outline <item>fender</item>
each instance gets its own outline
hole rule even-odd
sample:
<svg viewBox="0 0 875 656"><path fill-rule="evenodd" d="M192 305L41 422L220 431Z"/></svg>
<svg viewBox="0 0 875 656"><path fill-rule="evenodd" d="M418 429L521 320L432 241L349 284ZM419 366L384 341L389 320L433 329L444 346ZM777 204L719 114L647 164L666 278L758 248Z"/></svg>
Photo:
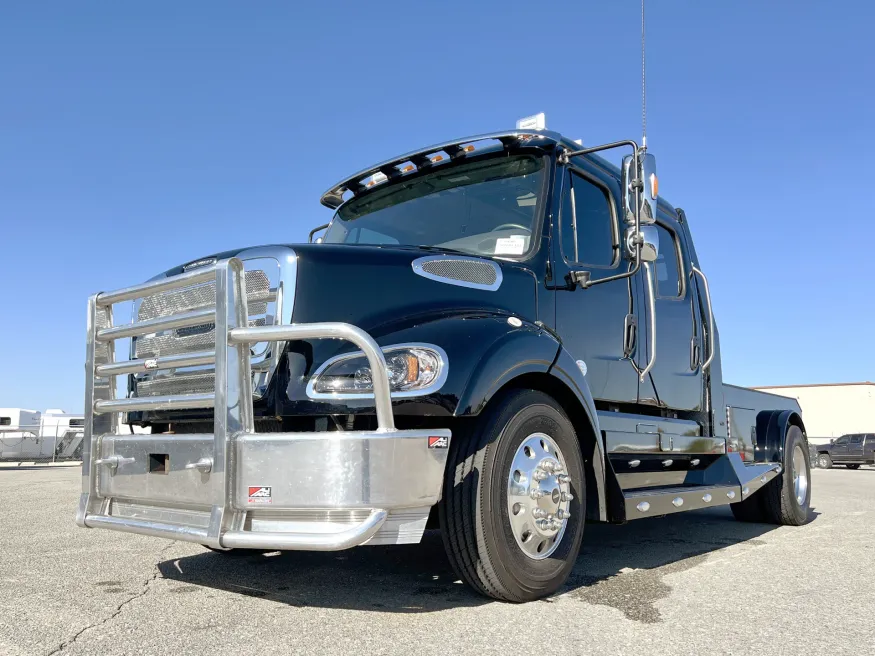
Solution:
<svg viewBox="0 0 875 656"><path fill-rule="evenodd" d="M774 462L783 463L784 451L787 432L791 425L797 425L805 433L804 425L799 414L792 410L768 410L758 413L756 420L756 427L757 443L755 448L754 457L755 462Z"/></svg>
<svg viewBox="0 0 875 656"><path fill-rule="evenodd" d="M498 391L513 380L532 373L549 375L554 381L548 389L567 410L578 434L583 452L584 461L591 464L593 475L587 486L587 495L597 498L597 505L589 515L590 519L604 521L608 520L604 449L594 402L586 380L573 358L549 332L532 326L509 331L488 348L475 366L457 407L457 416L477 415ZM591 439L584 438L580 431L592 430Z"/></svg>

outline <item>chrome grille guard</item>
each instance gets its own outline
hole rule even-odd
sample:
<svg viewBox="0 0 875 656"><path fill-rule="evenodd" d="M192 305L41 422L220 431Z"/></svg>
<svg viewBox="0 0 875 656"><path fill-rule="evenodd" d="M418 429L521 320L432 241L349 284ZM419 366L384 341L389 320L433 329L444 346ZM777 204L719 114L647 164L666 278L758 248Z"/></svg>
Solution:
<svg viewBox="0 0 875 656"><path fill-rule="evenodd" d="M322 323L249 327L244 263L236 257L185 273L112 292L95 294L89 299L82 495L77 514L77 524L203 543L214 547L337 550L372 540L393 510L410 519L411 508L424 529L425 511L439 499L450 430L395 430L386 364L381 348L365 331L346 323ZM342 339L353 343L366 355L373 374L376 431L256 434L254 424L249 344L321 338ZM145 371L215 364L214 392L116 399L116 376ZM216 306L117 326L113 324L113 304L215 280ZM153 334L162 330L199 325L215 322L215 350L115 361L115 339ZM132 411L214 408L214 435L119 435L119 414ZM325 526L331 530L289 530L301 525L281 519L303 511L325 515L337 510L366 513L365 520L351 524ZM245 486L272 476L279 492L267 515L244 505ZM419 541L410 521L397 530L399 542ZM159 469L153 468L149 460L157 449L164 460ZM322 446L331 451L331 457L318 457ZM334 488L326 491L324 481L334 481Z"/></svg>

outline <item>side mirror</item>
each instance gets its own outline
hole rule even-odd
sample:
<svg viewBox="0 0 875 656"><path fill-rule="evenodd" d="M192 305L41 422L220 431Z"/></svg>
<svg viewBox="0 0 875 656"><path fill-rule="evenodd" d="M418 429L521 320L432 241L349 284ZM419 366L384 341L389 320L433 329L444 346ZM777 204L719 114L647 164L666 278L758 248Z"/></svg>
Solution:
<svg viewBox="0 0 875 656"><path fill-rule="evenodd" d="M641 226L640 237L641 261L645 263L657 261L659 254L659 234L656 227L652 226ZM626 236L626 247L630 257L635 253L635 236L634 227L630 227L627 231Z"/></svg>
<svg viewBox="0 0 875 656"><path fill-rule="evenodd" d="M655 226L641 226L641 234L643 241L641 245L641 256L642 262L653 262L657 260L659 255L659 234Z"/></svg>
<svg viewBox="0 0 875 656"><path fill-rule="evenodd" d="M641 163L641 170L636 172L633 166L635 159L632 155L623 158L622 167L622 183L624 198L624 219L627 224L633 225L635 221L635 189L632 184L634 180L641 180L643 184L640 194L640 225L654 224L657 214L658 180L656 173L656 160L653 154L644 154Z"/></svg>
<svg viewBox="0 0 875 656"><path fill-rule="evenodd" d="M833 444L835 441L835 439L833 438L830 439L830 444Z"/></svg>

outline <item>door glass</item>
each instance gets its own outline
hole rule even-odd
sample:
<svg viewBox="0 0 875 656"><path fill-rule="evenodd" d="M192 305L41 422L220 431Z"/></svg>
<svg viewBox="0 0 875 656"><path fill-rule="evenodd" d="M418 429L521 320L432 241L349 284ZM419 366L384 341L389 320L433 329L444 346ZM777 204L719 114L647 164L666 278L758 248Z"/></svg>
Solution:
<svg viewBox="0 0 875 656"><path fill-rule="evenodd" d="M677 241L672 233L660 225L656 225L659 236L659 255L655 263L655 267L657 282L657 296L661 298L680 298L683 294L683 288L680 275L681 267Z"/></svg>
<svg viewBox="0 0 875 656"><path fill-rule="evenodd" d="M606 191L576 173L569 172L567 192L564 196L560 222L560 232L562 252L565 259L568 263L599 267L610 267L614 265L619 253L619 246L616 236L614 214Z"/></svg>
<svg viewBox="0 0 875 656"><path fill-rule="evenodd" d="M848 436L843 436L839 438L838 438L835 443L837 445L846 445L848 441Z"/></svg>
<svg viewBox="0 0 875 656"><path fill-rule="evenodd" d="M850 444L856 445L862 443L862 440L863 436L861 435L854 435L850 436Z"/></svg>

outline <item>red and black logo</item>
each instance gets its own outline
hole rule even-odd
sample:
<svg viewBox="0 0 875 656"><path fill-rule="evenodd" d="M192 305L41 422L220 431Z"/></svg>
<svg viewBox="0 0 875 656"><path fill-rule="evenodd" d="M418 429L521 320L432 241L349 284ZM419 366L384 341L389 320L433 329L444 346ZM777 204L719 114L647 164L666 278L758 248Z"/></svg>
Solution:
<svg viewBox="0 0 875 656"><path fill-rule="evenodd" d="M449 440L446 436L429 436L428 439L428 449L448 449Z"/></svg>
<svg viewBox="0 0 875 656"><path fill-rule="evenodd" d="M248 503L271 503L272 499L272 488L268 486L248 486Z"/></svg>

